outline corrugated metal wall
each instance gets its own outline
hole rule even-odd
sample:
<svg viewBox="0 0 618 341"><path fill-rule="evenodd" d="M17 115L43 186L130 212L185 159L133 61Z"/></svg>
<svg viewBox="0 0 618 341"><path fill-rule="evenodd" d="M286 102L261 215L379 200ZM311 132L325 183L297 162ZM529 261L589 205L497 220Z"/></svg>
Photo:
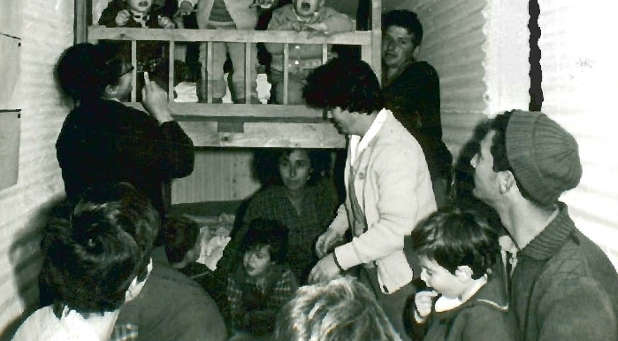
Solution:
<svg viewBox="0 0 618 341"><path fill-rule="evenodd" d="M440 77L441 99L441 110L444 133L444 140L455 157L459 154L461 148L469 139L478 122L503 110L514 108L526 108L529 100L528 91L528 58L527 3L523 1L447 0L436 1L432 0L384 0L384 10L401 9L408 9L417 13L424 29L424 37L419 53L419 59L427 61L435 67Z"/></svg>
<svg viewBox="0 0 618 341"><path fill-rule="evenodd" d="M21 40L21 55L20 70L14 102L21 108L21 137L19 153L19 175L17 184L0 192L0 338L5 339L14 322L26 310L38 303L38 289L36 283L39 267L39 231L45 215L45 211L57 197L63 194L63 186L55 155L55 140L68 109L59 96L52 77L53 66L61 52L73 42L73 0L2 0L0 10L14 18L24 18L10 22L16 30L14 35ZM6 21L2 20L0 31L4 34Z"/></svg>
<svg viewBox="0 0 618 341"><path fill-rule="evenodd" d="M539 45L542 52L541 63L543 75L542 87L544 94L543 111L559 122L576 137L579 145L581 160L583 164L583 176L579 187L563 196L578 227L602 247L609 254L618 269L618 157L615 149L618 144L616 124L618 120L618 111L615 100L618 95L618 51L612 39L618 29L614 15L618 10L618 2L612 1L539 0L540 14L539 22L542 32Z"/></svg>

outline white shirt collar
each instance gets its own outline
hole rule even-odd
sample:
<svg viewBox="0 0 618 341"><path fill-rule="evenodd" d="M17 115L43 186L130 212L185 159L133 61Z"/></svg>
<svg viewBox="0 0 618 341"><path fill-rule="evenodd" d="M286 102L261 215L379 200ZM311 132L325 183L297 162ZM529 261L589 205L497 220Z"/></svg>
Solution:
<svg viewBox="0 0 618 341"><path fill-rule="evenodd" d="M356 159L369 144L377 134L383 125L386 119L387 115L390 111L386 109L382 109L377 115L375 119L370 126L368 130L364 136L354 135L350 135L350 139L349 146L350 150L351 164L353 164Z"/></svg>

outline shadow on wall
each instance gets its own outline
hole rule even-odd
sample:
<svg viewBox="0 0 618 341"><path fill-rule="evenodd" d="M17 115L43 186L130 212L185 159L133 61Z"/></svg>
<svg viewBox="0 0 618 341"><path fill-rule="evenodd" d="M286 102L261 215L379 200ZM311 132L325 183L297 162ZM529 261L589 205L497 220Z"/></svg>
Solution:
<svg viewBox="0 0 618 341"><path fill-rule="evenodd" d="M6 301L0 307L0 311L7 312L10 306L15 306L20 304L17 300L21 301L26 308L21 316L15 316L13 320L9 321L0 332L0 341L10 340L18 327L33 311L39 308L39 290L38 279L42 261L40 246L41 235L47 222L51 212L57 208L64 198L64 194L60 194L40 207L39 207L36 213L32 215L23 228L21 233L18 233L10 247L9 254L9 259L12 269L12 278L8 278L7 281L13 281L18 294Z"/></svg>

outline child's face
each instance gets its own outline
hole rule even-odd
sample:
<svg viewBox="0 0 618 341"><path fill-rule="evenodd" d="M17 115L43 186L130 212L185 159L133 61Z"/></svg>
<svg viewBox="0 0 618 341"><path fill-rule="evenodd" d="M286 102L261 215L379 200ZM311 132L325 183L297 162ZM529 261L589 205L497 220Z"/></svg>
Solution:
<svg viewBox="0 0 618 341"><path fill-rule="evenodd" d="M322 5L324 0L294 0L294 7L297 15L301 17L310 17L314 15L314 13L318 11Z"/></svg>
<svg viewBox="0 0 618 341"><path fill-rule="evenodd" d="M270 251L270 246L266 245L262 245L246 251L243 258L243 264L247 273L250 277L254 277L262 275L274 262L271 258Z"/></svg>
<svg viewBox="0 0 618 341"><path fill-rule="evenodd" d="M190 263L193 262L197 261L200 255L202 247L200 238L197 239L196 245L185 254L184 260Z"/></svg>
<svg viewBox="0 0 618 341"><path fill-rule="evenodd" d="M129 10L134 13L147 13L150 9L152 4L152 0L126 0Z"/></svg>
<svg viewBox="0 0 618 341"><path fill-rule="evenodd" d="M427 286L432 288L446 297L455 298L461 296L465 290L462 286L461 278L450 272L439 264L433 259L428 258L422 255L419 259L422 268L421 275L421 279L425 282Z"/></svg>

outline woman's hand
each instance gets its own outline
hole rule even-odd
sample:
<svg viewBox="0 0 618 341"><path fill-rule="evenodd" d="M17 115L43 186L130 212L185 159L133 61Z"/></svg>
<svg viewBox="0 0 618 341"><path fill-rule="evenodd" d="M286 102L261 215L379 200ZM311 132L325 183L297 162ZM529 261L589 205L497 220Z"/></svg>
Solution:
<svg viewBox="0 0 618 341"><path fill-rule="evenodd" d="M342 238L337 232L331 229L327 229L325 232L318 237L315 248L318 257L321 258L325 257L328 254L332 247L336 245Z"/></svg>
<svg viewBox="0 0 618 341"><path fill-rule="evenodd" d="M318 261L311 271L308 279L309 283L315 283L323 281L328 281L340 275L341 271L337 265L334 260L334 255L329 254L324 257Z"/></svg>
<svg viewBox="0 0 618 341"><path fill-rule="evenodd" d="M117 26L125 26L129 20L131 16L131 15L129 11L125 9L118 12L115 18L115 22Z"/></svg>
<svg viewBox="0 0 618 341"><path fill-rule="evenodd" d="M167 93L156 84L156 82L149 80L148 72L144 72L144 86L142 89L142 103L147 112L149 112L160 124L166 122L173 120L168 103Z"/></svg>

